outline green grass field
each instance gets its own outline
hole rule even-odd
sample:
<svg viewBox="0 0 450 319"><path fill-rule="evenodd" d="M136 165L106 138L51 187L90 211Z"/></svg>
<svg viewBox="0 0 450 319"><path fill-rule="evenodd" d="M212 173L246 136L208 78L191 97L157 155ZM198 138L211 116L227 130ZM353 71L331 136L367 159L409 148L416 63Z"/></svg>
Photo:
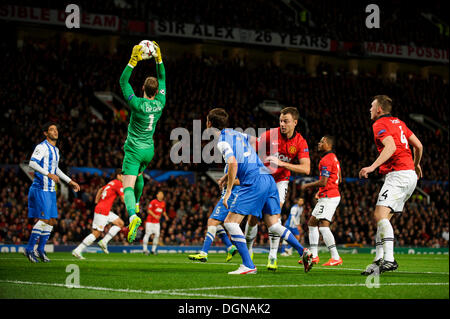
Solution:
<svg viewBox="0 0 450 319"><path fill-rule="evenodd" d="M51 263L32 264L22 254L16 253L0 254L0 298L59 298L80 299L99 298L137 299L144 298L169 299L217 298L224 299L240 298L303 299L409 299L449 299L449 255L395 255L400 267L397 271L380 275L379 288L369 289L366 285L366 277L359 274L374 257L366 254L342 255L345 264L335 267L325 267L317 265L308 273L304 273L303 267L297 264L298 257L279 257L279 270L274 273L266 270L267 254L255 254L255 263L258 268L257 275L231 276L227 272L237 269L240 258L237 254L230 263L225 263L225 254L211 254L207 263L196 263L187 259L187 254L161 254L157 256L136 254L84 254L87 259L83 261L73 258L70 253L50 253ZM65 286L68 273L65 268L71 264L79 265L80 288L69 288ZM328 260L329 255L321 254L321 263Z"/></svg>

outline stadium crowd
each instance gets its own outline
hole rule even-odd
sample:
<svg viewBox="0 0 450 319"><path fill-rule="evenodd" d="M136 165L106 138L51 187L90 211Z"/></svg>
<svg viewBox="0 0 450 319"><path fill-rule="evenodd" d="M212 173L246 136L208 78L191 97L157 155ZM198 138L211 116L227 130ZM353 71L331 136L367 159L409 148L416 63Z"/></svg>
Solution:
<svg viewBox="0 0 450 319"><path fill-rule="evenodd" d="M441 159L447 157L448 136L443 131L427 129L409 118L410 113L424 114L447 127L448 84L434 74L427 80L411 74L399 74L396 81L385 80L377 73L362 72L356 76L343 69L333 70L330 65L319 65L317 78L309 75L302 68L292 65L279 67L269 63L256 65L230 58L206 56L199 58L187 54L179 59L165 58L168 97L166 107L155 133L155 156L150 168L204 171L209 167L203 163L172 163L167 145L172 129L179 127L186 128L193 134L193 120L202 120L203 130L206 115L211 106L223 107L230 112L230 126L244 128L267 128L279 126L277 119L255 107L265 99L277 100L284 105L297 107L306 123L300 120L299 130L307 140L311 150L313 174L317 172L319 154L315 152L317 143L324 134L338 136L336 150L342 165L343 176L355 177L360 168L371 162L376 154L369 112L371 97L377 94L387 94L394 100L393 114L404 120L425 146L423 165L425 179L448 181L448 162ZM0 143L4 150L0 155L0 164L15 164L28 161L34 146L43 138L38 124L50 119L60 122L59 146L62 156L61 166L120 167L123 159L122 147L126 137L127 121L113 120L111 112L101 120L90 111L101 103L93 95L94 91L112 91L122 97L118 80L129 55L129 47L109 56L103 56L94 47L84 43L67 43L60 41L57 55L50 55L44 46L27 44L20 53L8 47L4 65L0 65L0 71L11 76L1 78L0 107L5 110ZM144 62L135 69L131 82L139 96L145 76L154 74L154 62ZM44 105L47 112L39 112ZM191 142L191 159L193 154Z"/></svg>
<svg viewBox="0 0 450 319"><path fill-rule="evenodd" d="M405 213L395 218L396 239L403 245L448 246L448 161L448 137L445 132L428 130L408 118L408 113L423 113L447 126L448 84L435 75L426 81L415 75L399 74L396 81L387 81L376 73L362 72L356 76L342 69L334 69L329 65L320 65L317 77L309 76L304 69L293 65L280 67L269 62L265 64L214 56L195 57L187 53L181 59L173 59L169 56L164 59L167 72L167 105L155 133L155 157L149 169L193 170L202 173L208 168L206 164L173 163L170 159L167 144L172 128L185 127L192 133L192 120L199 119L203 121L211 105L225 108L231 113L230 125L234 127L270 128L278 126L277 119L255 108L263 99L274 99L285 105L297 107L307 124L300 122L299 129L308 141L311 152L312 175L317 177L319 156L316 150L317 141L326 133L338 136L336 149L344 177L355 177L360 168L372 162L376 156L369 116L371 97L377 94L387 94L394 99L394 114L402 118L421 140L425 147L422 165L426 180L440 180L443 184L418 183L431 197L431 204L418 197L408 202ZM102 121L90 111L98 104L92 92L110 90L121 96L118 79L128 59L130 47L120 48L118 52L106 56L87 43L66 43L60 38L44 43L26 43L20 52L12 46L2 48L6 54L0 71L10 76L1 78L0 107L3 113L0 141L1 148L0 163L14 165L29 161L33 147L43 139L38 123L51 119L61 124L58 144L62 157L61 168L65 171L72 166L107 167L121 167L127 122L106 114ZM141 204L145 207L161 188L166 194L169 220L162 221L161 240L163 244L191 245L201 243L206 229L206 221L219 196L219 189L210 180L198 180L193 186L181 178L159 184L153 181L147 183ZM342 188L343 199L336 213L336 219L332 226L338 244L352 243L373 245L375 227L370 218L377 192L379 175L375 174L367 184L343 183ZM58 202L60 218L50 241L56 245L80 242L90 232L94 205L93 200L96 190L108 181L104 176L77 175L75 179L82 187L81 193L66 201L59 197ZM27 195L30 182L23 173L2 169L0 173L0 242L23 243L29 236L33 221L27 220ZM131 80L137 94L145 75L154 74L154 63L150 62L138 65ZM312 193L306 192L305 221L309 217L313 204ZM266 226L261 225L257 243L266 245L268 237ZM284 214L299 193L297 187L291 187ZM113 210L126 220L124 205L117 202ZM126 245L126 228L113 241Z"/></svg>
<svg viewBox="0 0 450 319"><path fill-rule="evenodd" d="M160 241L160 245L201 245L207 228L207 221L220 195L218 186L210 180L199 178L194 184L190 184L185 178L179 177L160 183L152 180L146 182L140 203L142 212L146 212L147 206L160 190L164 192L167 209L168 221L162 217ZM448 247L448 213L449 199L448 186L433 184L427 189L432 199L428 205L426 199L417 194L408 202L403 213L393 218L396 234L397 245L410 246ZM332 228L338 245L351 244L374 246L373 238L376 228L371 217L381 183L367 182L362 184L343 182L341 186L342 200L336 212ZM94 199L97 189L109 181L108 177L80 173L72 177L81 185L81 193L71 195L69 200L64 200L62 196L58 196L59 219L49 242L55 245L79 244L91 231L95 204ZM24 244L28 240L34 221L27 218L27 197L30 180L21 172L1 168L0 173L0 243ZM302 242L307 244L307 223L315 203L313 199L314 192L307 190L304 194L300 193L299 184L292 183L282 213L282 219L286 219L296 197L301 196L305 197L305 207L302 225ZM260 222L256 245L268 246L268 233L265 225ZM129 245L126 240L127 226L112 240L111 244ZM113 212L127 220L124 204L117 199L113 207ZM145 226L141 226L137 236L138 242L142 243ZM222 245L220 239L216 238L215 245Z"/></svg>

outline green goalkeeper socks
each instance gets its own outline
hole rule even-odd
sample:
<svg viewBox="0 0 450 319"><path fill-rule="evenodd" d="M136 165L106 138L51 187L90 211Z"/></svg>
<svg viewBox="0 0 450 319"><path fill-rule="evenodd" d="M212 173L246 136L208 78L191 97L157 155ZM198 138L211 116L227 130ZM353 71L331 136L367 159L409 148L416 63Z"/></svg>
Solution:
<svg viewBox="0 0 450 319"><path fill-rule="evenodd" d="M139 203L143 190L144 186L144 179L143 175L139 175L136 180L134 190L134 192L136 203Z"/></svg>
<svg viewBox="0 0 450 319"><path fill-rule="evenodd" d="M124 191L124 195L125 205L129 216L135 215L136 202L135 193L132 187L126 187Z"/></svg>

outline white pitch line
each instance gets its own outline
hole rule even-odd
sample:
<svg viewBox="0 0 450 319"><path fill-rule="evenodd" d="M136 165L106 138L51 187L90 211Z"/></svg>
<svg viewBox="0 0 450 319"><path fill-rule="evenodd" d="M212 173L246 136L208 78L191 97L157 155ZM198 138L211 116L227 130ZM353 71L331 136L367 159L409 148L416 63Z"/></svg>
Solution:
<svg viewBox="0 0 450 319"><path fill-rule="evenodd" d="M105 287L85 286L74 286L68 287L67 285L58 283L31 282L26 281L0 280L0 283L6 283L24 285L36 285L58 287L72 289L84 289L91 290L112 292L129 293L145 294L156 295L173 295L177 296L200 297L204 297L226 299L262 299L257 297L236 296L232 296L212 294L207 294L187 293L181 291L189 291L189 289L182 289L160 290L145 290L125 289L109 288Z"/></svg>
<svg viewBox="0 0 450 319"><path fill-rule="evenodd" d="M123 289L100 287L84 286L72 287L72 289L82 289L113 292L146 294L155 295L169 295L193 297L203 297L227 299L262 299L262 298L239 296L232 296L212 294L208 294L188 293L194 291L201 291L243 289L268 288L306 288L304 287L312 288L335 287L366 287L366 283L354 283L352 284L313 284L279 285L266 285L244 286L199 287L195 288L174 289L164 290L150 290L152 291L145 290ZM0 282L7 283L24 285L37 285L70 288L63 284L57 283L29 282L24 281L0 280ZM380 286L444 286L449 285L449 283L380 283Z"/></svg>
<svg viewBox="0 0 450 319"><path fill-rule="evenodd" d="M366 287L366 283L354 283L352 284L299 284L277 285L266 285L244 286L230 286L208 287L191 288L179 289L174 289L170 291L188 291L211 290L217 290L240 289L265 288L297 288L308 287L312 288L317 287ZM440 286L449 285L449 283L380 283L381 286Z"/></svg>
<svg viewBox="0 0 450 319"><path fill-rule="evenodd" d="M52 260L59 261L69 261L73 262L76 261L84 263L87 262L124 262L124 259L94 259L88 258L85 260L79 260L75 258L52 258ZM318 268L316 267L313 269L330 270L341 270L358 271L362 271L365 269L346 268L339 266L334 267L322 267ZM446 275L450 274L447 272L416 272L396 270L395 273L416 274L429 274ZM198 262L197 264L222 265L235 265L235 263L215 263L211 262L203 263ZM278 265L279 268L290 268L301 269L303 266L282 265ZM185 262L176 262L158 261L158 263L163 264L185 264ZM0 260L19 260L25 258L15 257L8 257L4 258L0 258ZM142 260L127 260L126 263L142 263ZM267 264L254 264L258 267L265 267ZM194 261L190 263L195 263Z"/></svg>

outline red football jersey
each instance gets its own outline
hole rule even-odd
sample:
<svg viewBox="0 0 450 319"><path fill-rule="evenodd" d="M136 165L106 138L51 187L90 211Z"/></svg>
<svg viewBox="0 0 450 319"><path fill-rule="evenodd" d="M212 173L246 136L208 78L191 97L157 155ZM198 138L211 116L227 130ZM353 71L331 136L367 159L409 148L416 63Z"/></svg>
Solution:
<svg viewBox="0 0 450 319"><path fill-rule="evenodd" d="M166 212L166 203L163 201L159 201L156 199L155 199L151 201L148 207L155 215L160 216L164 212ZM157 219L150 214L149 215L148 213L146 222L153 223L158 223L161 221Z"/></svg>
<svg viewBox="0 0 450 319"><path fill-rule="evenodd" d="M114 179L104 186L103 186L101 195L100 199L95 208L94 212L107 216L111 210L112 205L117 196L124 196L123 186L122 182L116 179Z"/></svg>
<svg viewBox="0 0 450 319"><path fill-rule="evenodd" d="M339 191L340 175L340 164L336 156L333 152L329 151L323 156L319 163L320 178L321 176L328 177L327 185L319 188L319 198L327 197L328 198L339 197L340 195Z"/></svg>
<svg viewBox="0 0 450 319"><path fill-rule="evenodd" d="M257 139L256 146L256 151L258 152L259 147L266 147L265 152L262 153L262 160L265 166L269 168L276 182L285 180L289 180L291 173L288 169L279 167L275 169L265 162L266 157L270 156L274 156L282 161L291 163L296 158L300 159L305 158L309 158L309 151L307 142L299 132L295 132L291 138L287 138L281 134L280 128L275 128L265 132Z"/></svg>
<svg viewBox="0 0 450 319"><path fill-rule="evenodd" d="M392 156L384 163L379 168L380 174L386 174L393 171L408 170L414 170L414 164L410 147L407 139L414 133L406 126L404 122L389 114L387 114L378 118L373 125L373 133L376 146L379 153L385 148L381 141L388 136L392 136L396 146L396 150Z"/></svg>

